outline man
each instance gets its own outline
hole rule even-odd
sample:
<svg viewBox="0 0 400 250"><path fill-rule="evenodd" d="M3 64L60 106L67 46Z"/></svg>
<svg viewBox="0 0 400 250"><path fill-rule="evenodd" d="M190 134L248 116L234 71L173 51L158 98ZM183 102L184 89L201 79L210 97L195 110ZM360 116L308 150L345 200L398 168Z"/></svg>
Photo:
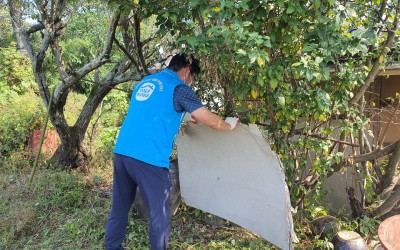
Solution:
<svg viewBox="0 0 400 250"><path fill-rule="evenodd" d="M167 69L155 74L146 77L135 86L127 115L121 128L115 148L112 209L108 218L106 229L106 249L123 249L121 245L125 237L129 211L135 197L137 187L139 187L145 203L149 209L150 221L149 237L151 250L162 250L167 249L169 234L169 227L170 205L169 198L171 183L169 172L169 159L174 141L185 112L189 113L195 119L216 130L226 131L234 129L239 122L238 118L230 118L225 121L221 118L204 107L189 86L200 72L199 61L192 57L188 60L184 54L177 54L171 60Z"/></svg>

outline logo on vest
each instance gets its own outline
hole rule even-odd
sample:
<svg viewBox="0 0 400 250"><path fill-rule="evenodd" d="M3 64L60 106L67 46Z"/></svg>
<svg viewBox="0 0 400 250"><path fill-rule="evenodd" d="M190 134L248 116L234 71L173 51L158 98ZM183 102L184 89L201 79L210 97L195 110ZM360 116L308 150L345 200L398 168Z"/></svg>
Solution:
<svg viewBox="0 0 400 250"><path fill-rule="evenodd" d="M155 85L152 83L144 83L139 89L136 94L136 100L139 101L144 101L148 99L154 91L155 89Z"/></svg>

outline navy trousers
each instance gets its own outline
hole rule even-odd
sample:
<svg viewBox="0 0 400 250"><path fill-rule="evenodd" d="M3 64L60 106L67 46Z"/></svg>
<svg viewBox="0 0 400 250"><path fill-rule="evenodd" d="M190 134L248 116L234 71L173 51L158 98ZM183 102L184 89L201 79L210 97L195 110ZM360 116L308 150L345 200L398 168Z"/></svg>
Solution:
<svg viewBox="0 0 400 250"><path fill-rule="evenodd" d="M112 209L109 215L106 226L106 250L117 249L122 249L122 243L125 237L128 220L128 215L136 194L137 187L139 187L143 199L149 210L150 221L149 234L150 245L152 250L163 250L167 249L169 237L170 202L169 200L172 183L170 178L169 169L155 166L148 164L130 157L116 154L114 158L113 192L112 205Z"/></svg>

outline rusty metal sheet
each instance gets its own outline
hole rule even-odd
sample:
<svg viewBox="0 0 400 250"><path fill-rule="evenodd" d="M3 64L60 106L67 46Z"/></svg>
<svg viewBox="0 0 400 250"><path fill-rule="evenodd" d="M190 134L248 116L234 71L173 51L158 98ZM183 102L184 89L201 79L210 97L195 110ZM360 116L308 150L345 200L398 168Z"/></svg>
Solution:
<svg viewBox="0 0 400 250"><path fill-rule="evenodd" d="M184 202L188 205L228 220L243 227L264 238L268 241L282 249L292 249L292 243L296 238L293 229L291 212L290 199L281 164L276 154L272 151L268 142L263 136L256 125L247 126L240 123L235 130L225 132L215 131L203 125L187 125L179 134L177 139L179 166L179 175L181 192Z"/></svg>

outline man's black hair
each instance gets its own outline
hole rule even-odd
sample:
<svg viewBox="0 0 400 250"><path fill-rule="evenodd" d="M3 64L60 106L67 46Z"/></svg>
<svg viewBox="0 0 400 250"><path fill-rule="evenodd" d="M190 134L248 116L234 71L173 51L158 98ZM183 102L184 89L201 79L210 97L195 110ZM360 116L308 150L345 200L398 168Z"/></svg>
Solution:
<svg viewBox="0 0 400 250"><path fill-rule="evenodd" d="M200 67L199 60L197 59L192 55L191 55L190 72L195 75L199 75L200 71Z"/></svg>
<svg viewBox="0 0 400 250"><path fill-rule="evenodd" d="M192 54L189 58L183 53L179 53L172 57L172 58L168 66L169 69L175 72L177 72L183 68L188 67L189 65L191 74L193 74L197 75L200 73L200 69L199 60L197 60Z"/></svg>

